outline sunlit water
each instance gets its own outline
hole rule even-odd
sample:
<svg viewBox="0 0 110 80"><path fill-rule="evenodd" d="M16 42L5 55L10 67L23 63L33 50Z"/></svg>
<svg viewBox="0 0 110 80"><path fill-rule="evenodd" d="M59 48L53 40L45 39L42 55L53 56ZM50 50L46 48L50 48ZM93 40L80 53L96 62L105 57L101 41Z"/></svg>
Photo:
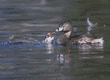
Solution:
<svg viewBox="0 0 110 80"><path fill-rule="evenodd" d="M70 1L65 0L65 1L59 0L49 1L41 0L35 1L37 0L32 0L32 2L20 0L21 1L7 0L1 0L0 10L0 17L1 15L0 24L0 43L4 43L3 44L0 48L0 80L54 80L105 80L109 80L110 71L109 67L110 57L109 53L110 45L109 41L110 37L109 38L110 30L109 20L108 17L109 17L108 10L109 10L107 6L108 1L103 2L105 1L102 0L100 3L101 5L105 5L105 7L97 7L97 6L93 8L90 4L90 2L79 1L80 2L70 0ZM37 40L43 40L48 32L52 32L53 31L57 28L59 23L66 20L72 20L73 27L77 28L77 33L84 33L82 34L87 33L87 29L91 32L89 33L98 37L98 38L103 37L104 39L104 44L102 45L92 45L88 44L78 45L69 45L67 46L51 44L27 44L5 45L9 40L10 36L15 35L16 38L33 38ZM96 27L91 28L87 28L86 22L86 18L89 16L91 21L94 23L98 22L98 26ZM95 9L93 10L87 10L86 7L88 7L88 9ZM87 6L83 5L87 3L88 3ZM76 33L74 30L72 34ZM103 12L104 16L101 16ZM93 5L94 3L95 2L91 2Z"/></svg>

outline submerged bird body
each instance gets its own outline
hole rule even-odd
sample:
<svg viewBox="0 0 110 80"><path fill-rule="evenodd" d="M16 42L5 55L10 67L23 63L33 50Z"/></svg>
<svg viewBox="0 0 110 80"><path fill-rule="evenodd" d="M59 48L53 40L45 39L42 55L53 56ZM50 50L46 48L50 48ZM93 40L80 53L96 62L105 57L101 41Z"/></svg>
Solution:
<svg viewBox="0 0 110 80"><path fill-rule="evenodd" d="M86 35L81 35L79 39L74 40L74 43L84 44L84 43L88 44L86 43L93 44L103 44L104 41L102 37L100 38L96 38L96 39Z"/></svg>
<svg viewBox="0 0 110 80"><path fill-rule="evenodd" d="M95 39L91 40L91 43L94 44L103 44L104 40L103 41L103 37L102 37L98 39Z"/></svg>

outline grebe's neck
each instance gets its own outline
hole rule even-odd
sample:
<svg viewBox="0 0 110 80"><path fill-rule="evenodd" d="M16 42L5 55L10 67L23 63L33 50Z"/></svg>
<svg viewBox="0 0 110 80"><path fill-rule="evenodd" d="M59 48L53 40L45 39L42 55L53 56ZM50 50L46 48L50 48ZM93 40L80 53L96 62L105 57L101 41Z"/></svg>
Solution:
<svg viewBox="0 0 110 80"><path fill-rule="evenodd" d="M71 30L64 34L67 38L69 38L72 32L72 28Z"/></svg>

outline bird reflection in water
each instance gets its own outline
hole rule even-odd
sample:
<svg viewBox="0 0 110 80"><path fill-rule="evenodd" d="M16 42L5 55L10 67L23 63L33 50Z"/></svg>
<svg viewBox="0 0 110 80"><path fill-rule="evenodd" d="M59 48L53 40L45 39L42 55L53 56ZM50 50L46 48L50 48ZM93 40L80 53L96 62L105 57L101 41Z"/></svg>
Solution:
<svg viewBox="0 0 110 80"><path fill-rule="evenodd" d="M87 44L86 44L79 45L79 46L78 50L79 48L79 53L81 56L80 55L79 59L87 59L98 58L96 59L100 58L103 58L105 56L98 56L99 54L98 53L99 51L103 51L103 44L93 44L95 45ZM82 53L83 55L81 55ZM84 55L84 54L85 54L86 55ZM87 56L87 54L88 54L88 55ZM97 54L97 55L96 56L96 54Z"/></svg>
<svg viewBox="0 0 110 80"><path fill-rule="evenodd" d="M53 54L54 53L54 49L53 44L46 44L46 48L47 50L46 54Z"/></svg>
<svg viewBox="0 0 110 80"><path fill-rule="evenodd" d="M80 52L81 51L95 51L93 50L97 51L99 50L100 51L104 50L103 49L103 44L81 44L81 46L80 44L78 48Z"/></svg>
<svg viewBox="0 0 110 80"><path fill-rule="evenodd" d="M58 54L56 59L58 64L60 68L60 71L64 70L64 69L68 71L69 71L69 70L71 66L70 67L71 59L70 54Z"/></svg>

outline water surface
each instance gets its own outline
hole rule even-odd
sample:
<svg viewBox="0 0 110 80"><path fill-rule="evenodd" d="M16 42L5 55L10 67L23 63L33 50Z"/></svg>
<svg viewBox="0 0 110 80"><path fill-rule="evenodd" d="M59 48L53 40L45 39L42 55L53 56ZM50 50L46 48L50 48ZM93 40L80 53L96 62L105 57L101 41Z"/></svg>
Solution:
<svg viewBox="0 0 110 80"><path fill-rule="evenodd" d="M110 46L109 42L110 37L109 36L110 32L109 17L109 1L107 0L105 1L101 0L96 4L97 1L93 0L88 1L80 0L79 1L73 0L75 1L69 0L52 0L54 1L46 0L31 0L31 2L27 0L28 1L19 0L21 1L15 0L1 0L0 9L0 42L5 44L9 41L9 37L13 35L18 38L22 38L26 37L29 38L33 38L37 40L42 40L45 38L45 34L49 32L55 31L59 24L60 23L66 20L71 20L72 22L73 28L78 28L77 34L78 33L87 33L87 31L86 18L89 16L91 22L96 23L97 21L98 25L97 27L93 27L91 31L90 30L90 34L97 36L98 38L103 37L104 39L104 44L102 45L92 45L88 44L78 45L70 45L66 46L50 44L36 45L27 44L23 45L10 45L0 46L0 79L2 80L6 79L7 80L45 80L43 79L50 80L74 80L72 79L79 80L109 80L110 71L109 66L109 59L110 57L109 52ZM75 35L76 32L71 33Z"/></svg>

